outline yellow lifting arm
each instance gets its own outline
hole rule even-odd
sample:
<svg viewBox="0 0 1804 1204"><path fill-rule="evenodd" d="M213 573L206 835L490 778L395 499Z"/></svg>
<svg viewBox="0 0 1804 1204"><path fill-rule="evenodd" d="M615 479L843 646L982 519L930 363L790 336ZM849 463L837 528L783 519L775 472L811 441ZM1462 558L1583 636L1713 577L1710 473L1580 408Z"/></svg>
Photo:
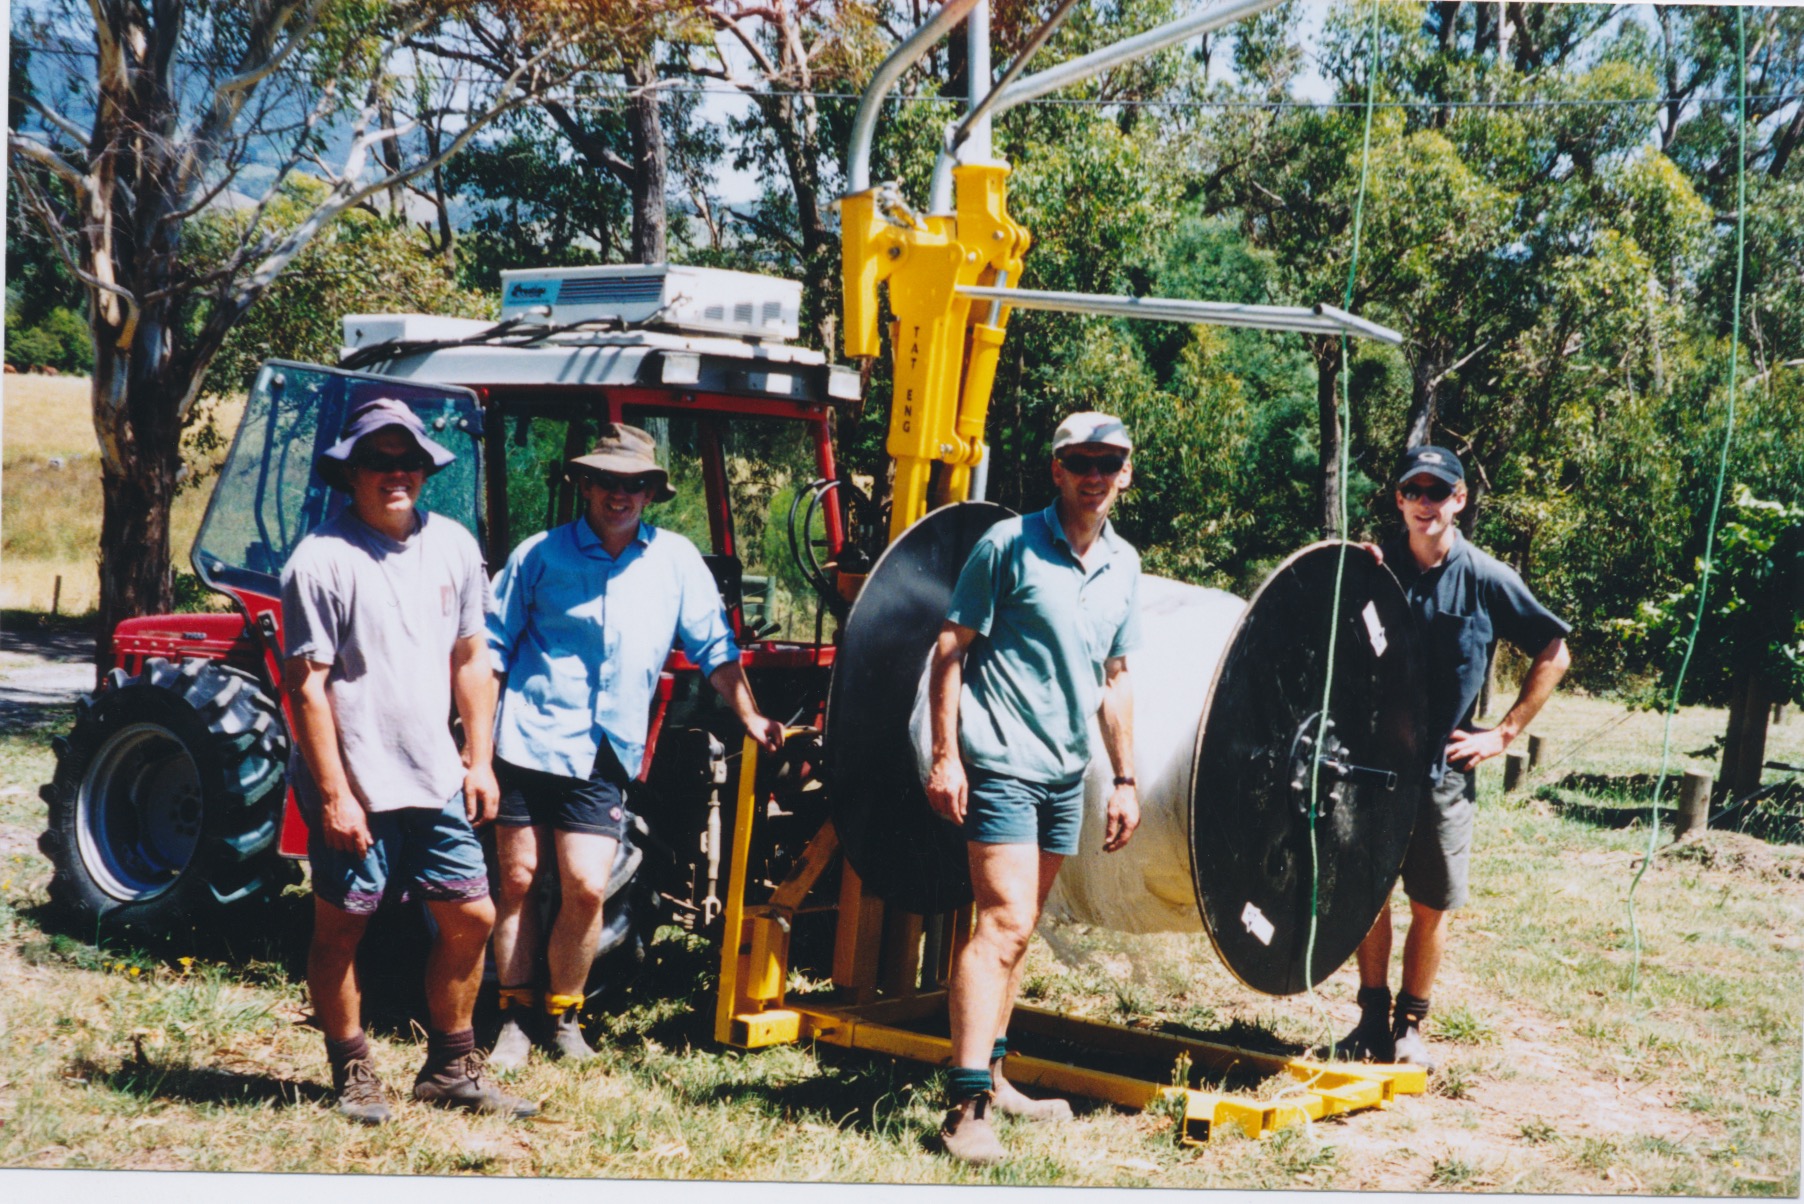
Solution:
<svg viewBox="0 0 1804 1204"><path fill-rule="evenodd" d="M968 471L983 458L983 433L1006 321L1006 306L975 321L971 303L957 296L957 287L981 284L1009 287L1017 283L1030 235L1006 214L1006 164L973 164L954 168L956 215L924 217L885 211L881 187L843 198L841 205L846 355L870 357L878 354L878 286L887 282L894 321L890 330L895 382L886 450L896 462L890 529L891 539L927 512L932 462L948 464L947 499L960 501L968 492Z"/></svg>

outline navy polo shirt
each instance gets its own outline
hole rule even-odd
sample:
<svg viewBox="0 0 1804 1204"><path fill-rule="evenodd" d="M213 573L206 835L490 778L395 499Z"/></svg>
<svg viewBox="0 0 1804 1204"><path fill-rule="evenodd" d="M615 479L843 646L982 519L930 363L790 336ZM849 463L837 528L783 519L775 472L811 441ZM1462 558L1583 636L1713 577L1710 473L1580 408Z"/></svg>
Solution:
<svg viewBox="0 0 1804 1204"><path fill-rule="evenodd" d="M1504 639L1532 658L1554 640L1565 636L1572 628L1540 604L1515 570L1476 547L1456 532L1455 544L1441 564L1425 571L1419 569L1403 535L1384 545L1384 557L1402 585L1421 634L1427 662L1428 729L1438 751L1430 778L1438 783L1446 767L1445 746L1455 728L1469 729L1498 638Z"/></svg>

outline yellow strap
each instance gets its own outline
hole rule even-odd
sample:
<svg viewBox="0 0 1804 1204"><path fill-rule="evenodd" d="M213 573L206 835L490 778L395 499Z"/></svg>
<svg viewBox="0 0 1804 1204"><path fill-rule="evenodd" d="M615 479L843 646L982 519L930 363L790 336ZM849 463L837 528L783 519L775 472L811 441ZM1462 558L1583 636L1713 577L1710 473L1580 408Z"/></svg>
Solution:
<svg viewBox="0 0 1804 1204"><path fill-rule="evenodd" d="M539 992L533 987L527 986L519 987L500 987L498 993L499 1006L504 1010L511 1007L530 1007L536 1000Z"/></svg>
<svg viewBox="0 0 1804 1204"><path fill-rule="evenodd" d="M581 1006L585 998L583 994L561 995L548 993L544 998L543 1006L546 1013L553 1016L558 1016L572 1008Z"/></svg>

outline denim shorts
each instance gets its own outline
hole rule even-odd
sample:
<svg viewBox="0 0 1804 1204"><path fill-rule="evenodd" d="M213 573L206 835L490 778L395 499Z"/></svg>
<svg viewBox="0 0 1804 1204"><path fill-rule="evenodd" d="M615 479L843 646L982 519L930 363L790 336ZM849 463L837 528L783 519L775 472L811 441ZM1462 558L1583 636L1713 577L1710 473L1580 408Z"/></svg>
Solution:
<svg viewBox="0 0 1804 1204"><path fill-rule="evenodd" d="M1437 910L1450 910L1463 906L1468 899L1469 859L1475 824L1475 775L1447 766L1439 783L1432 784L1428 796L1422 800L1402 868L1402 880L1406 895L1415 903Z"/></svg>
<svg viewBox="0 0 1804 1204"><path fill-rule="evenodd" d="M320 824L310 825L308 848L314 894L349 914L366 915L375 912L392 880L402 882L404 899L413 896L429 901L466 901L486 898L490 892L482 848L468 820L462 790L457 791L440 811L417 806L366 814L374 843L362 858L328 847Z"/></svg>
<svg viewBox="0 0 1804 1204"><path fill-rule="evenodd" d="M1038 783L967 767L968 795L964 828L967 841L994 844L1036 844L1044 852L1070 856L1078 852L1085 793L1083 775L1062 783Z"/></svg>

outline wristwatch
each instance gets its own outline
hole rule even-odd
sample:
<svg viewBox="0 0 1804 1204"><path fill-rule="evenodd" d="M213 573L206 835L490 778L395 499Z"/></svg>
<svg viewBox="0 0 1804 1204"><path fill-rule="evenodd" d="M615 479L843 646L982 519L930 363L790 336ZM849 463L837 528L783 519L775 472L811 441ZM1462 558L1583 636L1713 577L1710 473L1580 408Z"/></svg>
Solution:
<svg viewBox="0 0 1804 1204"><path fill-rule="evenodd" d="M1116 776L1113 781L1115 786L1137 786L1136 778L1129 776Z"/></svg>

